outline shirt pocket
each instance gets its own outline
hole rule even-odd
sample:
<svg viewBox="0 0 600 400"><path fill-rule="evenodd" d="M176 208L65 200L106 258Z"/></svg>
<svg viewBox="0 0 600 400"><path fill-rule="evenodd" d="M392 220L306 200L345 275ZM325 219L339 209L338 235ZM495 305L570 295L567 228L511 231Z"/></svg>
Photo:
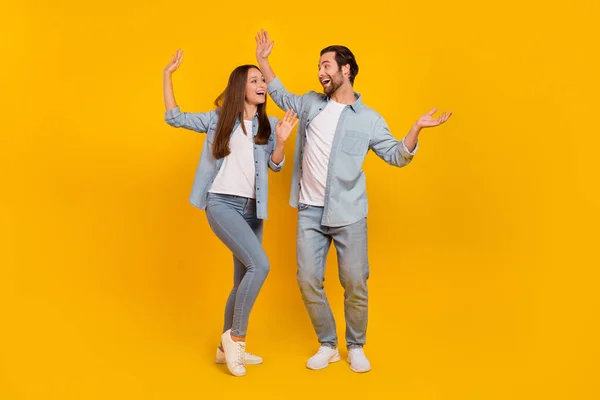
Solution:
<svg viewBox="0 0 600 400"><path fill-rule="evenodd" d="M271 152L269 150L268 152L267 146L261 146L262 150L261 150L258 152L259 156L266 166L267 164L268 166L268 160L269 160L271 156Z"/></svg>
<svg viewBox="0 0 600 400"><path fill-rule="evenodd" d="M348 130L344 138L342 145L342 151L350 155L355 156L364 156L368 150L369 138L369 134L357 131Z"/></svg>
<svg viewBox="0 0 600 400"><path fill-rule="evenodd" d="M267 143L263 145L258 145L263 151L269 155L273 152L275 145L275 137L274 135L270 135L270 136Z"/></svg>

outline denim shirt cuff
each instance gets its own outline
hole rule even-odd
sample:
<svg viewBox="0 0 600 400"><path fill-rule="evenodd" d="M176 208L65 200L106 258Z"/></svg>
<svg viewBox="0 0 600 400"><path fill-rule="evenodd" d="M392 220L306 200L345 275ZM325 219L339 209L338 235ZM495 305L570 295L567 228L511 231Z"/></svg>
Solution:
<svg viewBox="0 0 600 400"><path fill-rule="evenodd" d="M181 114L179 106L176 106L175 108L168 110L165 111L165 119L168 120L173 119L177 117Z"/></svg>
<svg viewBox="0 0 600 400"><path fill-rule="evenodd" d="M408 150L407 145L406 147L405 141L406 137L402 139L401 145L403 150L408 154L412 156L415 155L418 149L419 145L418 144L418 140L412 152Z"/></svg>
<svg viewBox="0 0 600 400"><path fill-rule="evenodd" d="M283 85L279 78L277 76L267 85L267 89L269 93L270 94L275 91L279 89L283 88Z"/></svg>
<svg viewBox="0 0 600 400"><path fill-rule="evenodd" d="M272 154L269 158L269 162L274 170L279 170L283 167L285 160L285 155L282 160L279 164L277 164L272 160Z"/></svg>

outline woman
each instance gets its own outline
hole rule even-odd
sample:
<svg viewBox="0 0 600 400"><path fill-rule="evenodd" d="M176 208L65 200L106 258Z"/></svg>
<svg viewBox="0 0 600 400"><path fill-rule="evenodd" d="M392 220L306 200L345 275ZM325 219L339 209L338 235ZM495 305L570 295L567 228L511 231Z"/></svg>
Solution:
<svg viewBox="0 0 600 400"><path fill-rule="evenodd" d="M245 364L261 364L261 358L245 352L245 338L250 312L270 268L268 259L262 246L263 221L267 216L268 168L276 172L281 170L284 160L284 144L297 122L296 116L289 110L281 121L266 115L266 83L259 69L251 64L238 67L231 73L226 89L215 101L216 110L205 113L181 113L176 103L172 87L172 74L179 67L184 53L178 49L164 71L163 86L166 111L165 120L169 125L207 133L191 194L190 201L194 206L205 210L210 227L220 240L232 251L234 260L234 284L226 304L224 327L220 346L217 350L217 363L226 363L231 373L236 376L246 375Z"/></svg>

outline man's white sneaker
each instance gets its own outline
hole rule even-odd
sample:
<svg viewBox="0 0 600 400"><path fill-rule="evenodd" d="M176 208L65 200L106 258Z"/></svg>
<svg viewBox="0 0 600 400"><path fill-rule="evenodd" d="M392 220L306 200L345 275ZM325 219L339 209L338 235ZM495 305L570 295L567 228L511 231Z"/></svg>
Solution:
<svg viewBox="0 0 600 400"><path fill-rule="evenodd" d="M371 367L370 363L365 354L362 348L353 348L349 350L347 361L350 363L350 369L355 372L360 373L366 372L370 371Z"/></svg>
<svg viewBox="0 0 600 400"><path fill-rule="evenodd" d="M260 357L247 352L246 351L244 358L244 364L247 365L257 365L262 363L263 359ZM217 346L216 359L216 363L219 364L226 364L226 362L225 353L218 347Z"/></svg>
<svg viewBox="0 0 600 400"><path fill-rule="evenodd" d="M234 376L243 376L246 374L246 370L244 366L245 342L235 342L231 337L231 330L228 330L221 335L221 342L224 350L227 367Z"/></svg>
<svg viewBox="0 0 600 400"><path fill-rule="evenodd" d="M325 368L331 363L335 362L340 361L340 356L338 350L327 346L321 346L316 354L310 358L307 362L307 368L314 370L317 370Z"/></svg>

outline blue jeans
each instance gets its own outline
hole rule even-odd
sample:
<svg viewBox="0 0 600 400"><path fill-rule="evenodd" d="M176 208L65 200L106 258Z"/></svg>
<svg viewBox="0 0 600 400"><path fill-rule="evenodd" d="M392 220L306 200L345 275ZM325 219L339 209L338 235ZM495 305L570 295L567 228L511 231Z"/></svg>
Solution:
<svg viewBox="0 0 600 400"><path fill-rule="evenodd" d="M262 245L263 221L256 216L256 200L238 196L208 193L206 213L210 227L217 236L229 249L233 254L234 275L233 286L226 303L223 332L231 329L232 334L239 337L245 337L250 313L260 290L270 270L270 265Z"/></svg>
<svg viewBox="0 0 600 400"><path fill-rule="evenodd" d="M368 297L367 280L369 276L369 267L367 249L367 227L366 218L350 225L339 227L330 227L322 226L323 207L317 207L300 204L298 213L297 248L297 261L298 265L297 278L304 302L321 345L337 347L336 325L324 288L324 275L327 256L332 240L337 251L339 278L344 290L344 305L346 324L346 344L349 349L362 347L365 343L368 315Z"/></svg>

